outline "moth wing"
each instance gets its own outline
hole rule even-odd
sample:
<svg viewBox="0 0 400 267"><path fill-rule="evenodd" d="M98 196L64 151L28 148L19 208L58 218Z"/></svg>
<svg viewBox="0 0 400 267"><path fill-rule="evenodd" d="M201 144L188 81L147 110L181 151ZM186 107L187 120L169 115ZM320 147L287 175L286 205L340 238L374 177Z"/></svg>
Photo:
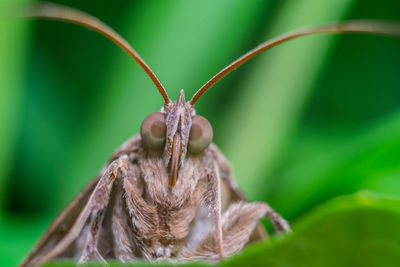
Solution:
<svg viewBox="0 0 400 267"><path fill-rule="evenodd" d="M244 194L239 188L233 176L229 162L225 158L218 148L213 144L209 145L211 150L219 168L221 180L222 180L222 200L223 212L229 204L240 201L244 201L249 202ZM263 224L259 222L256 227L251 236L248 243L252 243L257 241L264 240L268 238L268 234Z"/></svg>
<svg viewBox="0 0 400 267"><path fill-rule="evenodd" d="M24 260L20 267L29 266L31 262L35 262L37 258L41 257L45 254L66 235L73 225L75 221L87 203L90 196L98 182L101 176L100 175L90 181L85 187L68 205L57 217L48 228L35 246Z"/></svg>
<svg viewBox="0 0 400 267"><path fill-rule="evenodd" d="M91 195L103 174L106 169L108 164L123 154L127 154L136 153L140 146L140 137L137 135L131 138L119 147L113 154L109 160L108 163L97 176L90 181L84 188L68 205L57 217L47 229L38 242L21 264L20 267L30 267L32 262L36 262L36 260L47 253L59 242L63 239L72 227L74 223L86 205Z"/></svg>

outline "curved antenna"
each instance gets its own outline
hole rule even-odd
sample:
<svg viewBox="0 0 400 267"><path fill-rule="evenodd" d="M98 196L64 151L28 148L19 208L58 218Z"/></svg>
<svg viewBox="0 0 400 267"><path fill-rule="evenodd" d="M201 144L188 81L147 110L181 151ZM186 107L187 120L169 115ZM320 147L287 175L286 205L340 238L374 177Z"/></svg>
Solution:
<svg viewBox="0 0 400 267"><path fill-rule="evenodd" d="M336 24L332 24L300 30L290 33L282 35L269 41L263 43L243 55L224 68L203 85L193 96L189 103L193 106L196 102L208 89L222 78L233 70L249 60L258 54L268 49L286 41L308 35L326 33L357 33L381 35L400 37L400 23L369 20L354 20Z"/></svg>
<svg viewBox="0 0 400 267"><path fill-rule="evenodd" d="M130 44L115 31L107 25L98 19L88 14L72 8L56 4L48 3L40 3L38 4L34 4L22 15L29 17L52 19L69 22L87 27L103 35L118 45L132 57L144 70L155 84L162 96L166 105L171 102L164 87L151 69L147 64L131 46Z"/></svg>

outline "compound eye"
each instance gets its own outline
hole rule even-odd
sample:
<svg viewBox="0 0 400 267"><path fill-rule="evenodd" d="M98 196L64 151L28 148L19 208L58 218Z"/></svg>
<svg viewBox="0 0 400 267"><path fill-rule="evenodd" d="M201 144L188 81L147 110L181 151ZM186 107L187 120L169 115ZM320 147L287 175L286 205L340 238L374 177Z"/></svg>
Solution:
<svg viewBox="0 0 400 267"><path fill-rule="evenodd" d="M164 146L166 137L166 133L165 116L162 112L154 112L147 116L144 120L141 126L140 133L144 146L150 149L157 150L161 150Z"/></svg>
<svg viewBox="0 0 400 267"><path fill-rule="evenodd" d="M202 152L203 151L209 146L212 141L213 135L213 133L211 125L208 121L208 120L201 116L200 116L195 115L192 119L192 124L189 137L188 151L193 154L197 154Z"/></svg>

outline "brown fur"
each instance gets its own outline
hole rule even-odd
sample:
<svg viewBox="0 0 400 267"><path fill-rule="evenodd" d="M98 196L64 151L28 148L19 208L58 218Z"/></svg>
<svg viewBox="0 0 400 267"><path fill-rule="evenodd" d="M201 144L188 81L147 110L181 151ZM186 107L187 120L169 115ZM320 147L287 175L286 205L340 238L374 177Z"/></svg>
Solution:
<svg viewBox="0 0 400 267"><path fill-rule="evenodd" d="M140 136L135 136L120 147L112 156L110 161L100 173L57 218L21 266L36 266L53 259L70 258L76 259L81 263L91 260L97 260L103 262L108 259L115 259L125 262L140 258L155 259L159 258L192 259L205 259L218 260L220 255L215 237L220 228L215 227L218 208L222 213L221 232L217 234L222 236L223 252L225 257L231 256L238 251L247 243L257 224L259 219L267 214L270 209L265 203L247 203L234 181L229 165L215 145L211 145L202 155L187 158L179 173L179 181L171 191L168 186L168 174L163 160L147 152L142 146ZM110 214L111 221L108 225L103 222L105 214ZM225 185L225 190L219 190L215 183L219 183ZM276 224L283 225L282 218L274 218ZM218 196L223 203L213 206ZM261 234L256 234L257 241L264 237L261 230Z"/></svg>

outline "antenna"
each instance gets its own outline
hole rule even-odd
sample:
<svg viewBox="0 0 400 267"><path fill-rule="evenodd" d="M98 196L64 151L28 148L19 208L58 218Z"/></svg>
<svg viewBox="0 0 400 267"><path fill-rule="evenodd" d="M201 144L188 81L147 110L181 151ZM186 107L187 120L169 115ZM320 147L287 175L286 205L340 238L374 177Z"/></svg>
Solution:
<svg viewBox="0 0 400 267"><path fill-rule="evenodd" d="M25 16L57 20L74 23L91 29L103 35L118 45L126 52L141 66L151 79L158 89L164 100L164 106L171 102L164 87L151 69L147 64L125 39L123 38L115 31L107 25L98 19L88 14L72 8L56 4L48 3L40 3L38 4L33 4L29 10L23 14Z"/></svg>
<svg viewBox="0 0 400 267"><path fill-rule="evenodd" d="M345 33L371 34L378 35L382 35L400 37L400 23L396 22L390 22L371 20L353 20L335 24L331 24L317 27L309 28L282 35L278 37L263 43L243 55L221 70L208 81L195 93L189 103L193 106L202 95L213 85L226 75L255 56L264 51L281 43L300 37L308 35L326 33L332 33L336 34Z"/></svg>

